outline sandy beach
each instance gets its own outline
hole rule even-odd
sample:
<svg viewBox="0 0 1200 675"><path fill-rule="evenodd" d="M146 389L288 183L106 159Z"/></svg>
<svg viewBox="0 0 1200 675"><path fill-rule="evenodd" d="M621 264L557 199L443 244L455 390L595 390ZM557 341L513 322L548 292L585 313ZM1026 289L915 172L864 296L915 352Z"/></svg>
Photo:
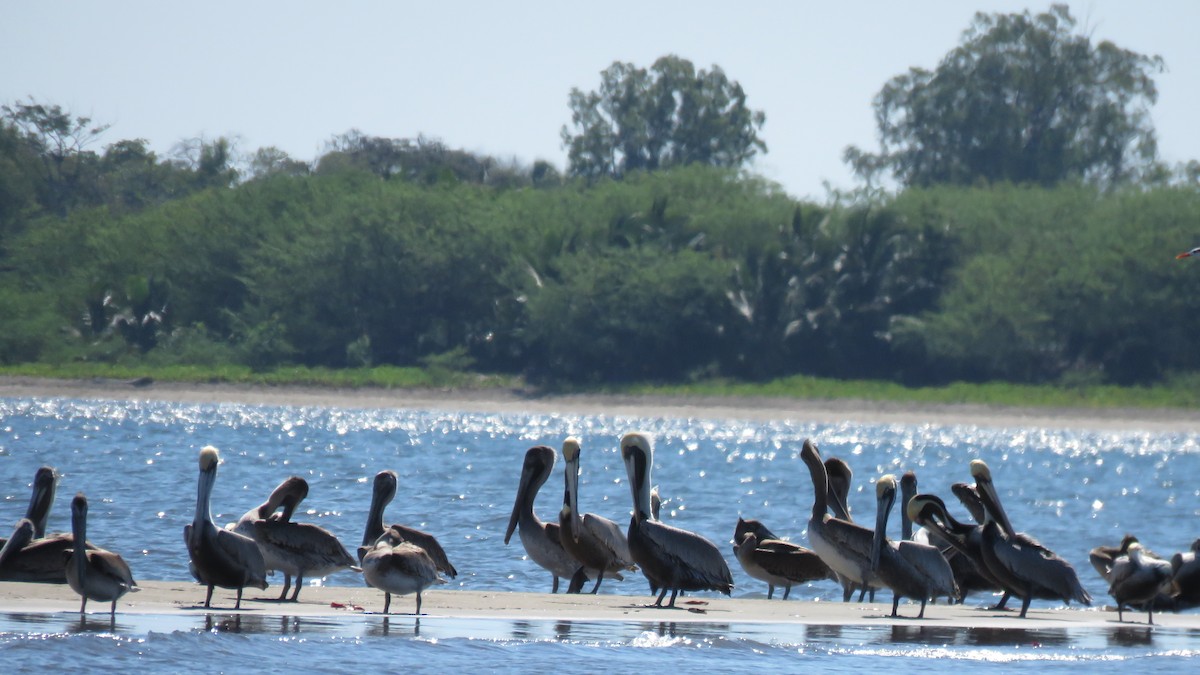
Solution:
<svg viewBox="0 0 1200 675"><path fill-rule="evenodd" d="M880 593L880 603L822 602L799 600L732 599L712 596L679 598L675 609L652 607L653 597L632 595L575 595L538 593L486 592L430 589L423 594L422 617L517 620L748 623L771 623L817 625L906 625L954 628L1008 628L1028 630L1145 625L1145 613L1126 611L1126 624L1117 623L1117 613L1104 608L1031 609L1024 620L1013 611L992 611L976 608L980 603L961 605L928 605L924 619L916 619L920 605L901 603L900 618L890 618L890 593ZM304 587L299 603L275 602L273 590L247 589L239 614L333 618L383 612L384 593L369 587ZM209 612L234 613L235 592L217 588L210 611L203 608L205 588L192 582L141 582L141 591L124 596L118 603L117 615L191 615ZM32 613L78 613L80 598L66 585L0 582L0 608L7 612ZM1200 615L1155 613L1155 626L1200 630ZM391 614L412 616L416 601L412 596L393 596ZM108 603L88 602L89 615L107 614Z"/></svg>
<svg viewBox="0 0 1200 675"><path fill-rule="evenodd" d="M530 397L507 391L467 391L349 390L156 383L140 386L118 381L66 381L0 377L0 397L39 397L372 408L442 409L487 412L551 412L723 419L786 420L802 423L851 421L862 423L946 424L1172 431L1191 431L1200 426L1200 413L1176 410L1133 410L1017 409L980 406L924 406L856 401L606 396ZM748 622L857 625L909 623L922 626L1015 628L1116 627L1116 613L1104 607L1109 598L1097 598L1097 608L1031 609L1026 620L1012 612L977 609L983 600L964 606L930 605L923 620L916 620L917 605L901 605L902 619L890 619L890 593L884 593L876 604L722 598L710 596L681 598L675 610L647 607L654 599L647 595L583 595L431 590L424 594L423 614L432 617L609 621ZM299 603L274 603L275 585L269 591L248 590L241 612L262 615L331 617L382 612L383 593L366 587L306 587ZM128 595L118 603L118 614L203 614L204 588L189 581L143 583L141 592ZM28 613L78 612L79 599L68 586L0 582L0 611ZM1200 613L1158 614L1156 625L1200 630ZM235 593L217 589L212 611L232 611ZM413 596L393 598L392 613L412 614ZM107 613L105 603L89 603L89 613ZM1145 614L1128 612L1125 619L1144 624Z"/></svg>
<svg viewBox="0 0 1200 675"><path fill-rule="evenodd" d="M602 395L533 396L508 390L421 390L341 389L310 387L277 387L227 384L133 383L116 380L63 380L0 376L0 397L54 397L129 400L364 408L395 408L489 412L552 412L630 416L793 421L803 423L841 423L972 425L994 427L1027 426L1113 430L1193 431L1200 428L1200 411L1179 409L1075 408L1007 407L967 404L923 404L842 399L816 399Z"/></svg>

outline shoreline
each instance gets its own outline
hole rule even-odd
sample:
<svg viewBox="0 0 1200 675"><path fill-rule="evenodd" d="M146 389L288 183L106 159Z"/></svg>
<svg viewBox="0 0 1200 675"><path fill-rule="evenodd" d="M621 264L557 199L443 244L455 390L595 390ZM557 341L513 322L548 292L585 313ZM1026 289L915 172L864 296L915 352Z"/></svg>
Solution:
<svg viewBox="0 0 1200 675"><path fill-rule="evenodd" d="M134 383L118 380L66 380L5 376L0 377L0 397L48 397L102 400L155 401L206 404L224 403L313 407L449 410L489 413L562 413L654 417L731 419L808 423L832 423L968 425L988 427L1029 427L1168 432L1190 432L1200 428L1200 411L1173 409L1007 407L976 404L936 404L848 399L797 399L774 397L733 397L585 394L531 396L504 389L467 390L341 389L310 386L276 386L166 382Z"/></svg>
<svg viewBox="0 0 1200 675"><path fill-rule="evenodd" d="M1027 618L1021 620L1015 611L993 611L970 605L929 604L923 619L916 619L920 604L902 603L899 618L890 617L891 600L870 603L728 598L709 595L680 597L675 609L652 607L653 595L574 595L522 592L446 590L431 589L424 592L421 619L467 619L525 621L636 622L873 626L921 626L963 629L1011 629L1016 630L1146 628L1145 612L1125 611L1131 616L1123 623L1117 622L1116 612L1107 607L1030 609ZM210 614L282 617L414 617L415 595L394 596L391 615L382 615L383 592L364 586L305 586L297 603L275 601L273 591L246 590L240 610L234 610L235 591L215 589L211 609L202 607L206 588L193 582L150 581L140 583L141 590L122 597L117 604L117 618L158 615L203 617ZM80 598L67 585L0 582L0 610L7 613L78 615ZM1200 630L1198 613L1155 613L1155 628ZM87 617L107 616L109 603L89 601Z"/></svg>

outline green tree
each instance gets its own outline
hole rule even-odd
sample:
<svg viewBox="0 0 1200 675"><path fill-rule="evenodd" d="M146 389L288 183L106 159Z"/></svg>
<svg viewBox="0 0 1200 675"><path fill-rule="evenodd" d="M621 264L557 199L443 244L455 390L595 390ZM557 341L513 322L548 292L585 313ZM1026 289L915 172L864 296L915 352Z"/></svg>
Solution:
<svg viewBox="0 0 1200 675"><path fill-rule="evenodd" d="M1066 5L1055 5L1043 14L978 14L963 35L962 43L945 57L934 72L915 67L889 81L876 96L874 105L881 146L879 154L871 154L852 146L847 148L844 159L867 180L886 170L905 186L1006 181L1050 186L1065 180L1082 180L1104 187L1121 184L1155 167L1156 139L1148 111L1158 96L1152 75L1163 70L1163 60L1123 49L1105 40L1094 45L1089 35L1075 33L1076 24Z"/></svg>
<svg viewBox="0 0 1200 675"><path fill-rule="evenodd" d="M95 197L87 188L88 178L94 178L98 161L95 153L85 149L107 130L108 125L93 125L91 118L72 115L57 105L46 105L31 99L26 103L0 106L5 121L19 130L39 164L36 190L43 208L60 216L64 215L73 207L84 200L84 195Z"/></svg>
<svg viewBox="0 0 1200 675"><path fill-rule="evenodd" d="M731 82L720 67L697 71L690 61L671 54L658 59L648 71L629 63L615 62L601 73L600 90L586 93L574 88L569 94L573 130L565 126L560 130L564 146L569 150L570 174L583 177L618 176L634 170L651 170L694 163L737 168L768 148L757 134L765 120L765 114L746 106L746 94L736 81Z"/></svg>

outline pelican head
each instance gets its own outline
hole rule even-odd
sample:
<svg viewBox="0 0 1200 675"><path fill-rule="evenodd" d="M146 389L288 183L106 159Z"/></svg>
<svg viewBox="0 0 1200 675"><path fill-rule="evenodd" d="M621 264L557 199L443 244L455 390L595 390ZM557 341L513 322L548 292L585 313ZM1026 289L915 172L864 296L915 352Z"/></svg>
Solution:
<svg viewBox="0 0 1200 675"><path fill-rule="evenodd" d="M564 460L570 462L578 461L581 448L581 441L575 437L568 437L563 441L562 450Z"/></svg>
<svg viewBox="0 0 1200 675"><path fill-rule="evenodd" d="M1015 531L1001 503L992 479L989 467L984 461L977 459L970 462L970 471L972 476L976 481L976 489L985 508L985 515L995 521L1008 536L1015 536Z"/></svg>
<svg viewBox="0 0 1200 675"><path fill-rule="evenodd" d="M373 490L373 494L382 499L385 504L390 502L394 497L398 484L398 476L395 471L389 470L379 471L374 479Z"/></svg>
<svg viewBox="0 0 1200 675"><path fill-rule="evenodd" d="M894 503L897 489L898 482L895 476L891 474L887 474L878 479L876 486L877 510L875 535L872 541L871 558L872 569L878 568L880 556L886 539L886 525L889 513Z"/></svg>
<svg viewBox="0 0 1200 675"><path fill-rule="evenodd" d="M219 461L219 452L217 448L213 446L206 446L200 450L199 459L199 467L201 472L206 472L215 471Z"/></svg>
<svg viewBox="0 0 1200 675"><path fill-rule="evenodd" d="M532 499L551 474L556 458L556 453L554 449L544 445L537 445L528 449L524 458L520 480L514 504L504 539L505 544L508 544L519 523L522 512L527 508L532 510Z"/></svg>
<svg viewBox="0 0 1200 675"><path fill-rule="evenodd" d="M268 499L263 513L260 513L260 517L265 518L269 516L282 505L284 510L280 517L281 521L288 522L298 505L307 497L309 490L308 482L300 476L291 476L283 481L272 492Z"/></svg>
<svg viewBox="0 0 1200 675"><path fill-rule="evenodd" d="M992 480L990 470L988 466L983 460L975 459L970 462L970 471L971 475L977 482L982 481L990 482Z"/></svg>
<svg viewBox="0 0 1200 675"><path fill-rule="evenodd" d="M25 516L33 523L35 536L39 538L44 537L50 509L54 500L56 489L57 475L54 469L48 466L41 466L35 474L30 501Z"/></svg>
<svg viewBox="0 0 1200 675"><path fill-rule="evenodd" d="M78 492L73 499L71 506L72 515L75 516L86 517L88 509L88 503L86 497L82 492Z"/></svg>
<svg viewBox="0 0 1200 675"><path fill-rule="evenodd" d="M636 518L648 520L653 516L650 503L651 473L653 458L652 442L647 434L636 432L631 432L624 435L620 441L621 454L627 470Z"/></svg>

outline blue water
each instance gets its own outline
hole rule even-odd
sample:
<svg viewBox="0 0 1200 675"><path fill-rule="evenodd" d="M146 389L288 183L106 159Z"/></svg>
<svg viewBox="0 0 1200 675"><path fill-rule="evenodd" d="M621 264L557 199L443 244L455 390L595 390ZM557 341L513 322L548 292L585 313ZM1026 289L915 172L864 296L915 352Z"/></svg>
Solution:
<svg viewBox="0 0 1200 675"><path fill-rule="evenodd" d="M189 579L181 528L193 518L198 448L215 444L224 458L211 502L218 522L234 521L288 475L304 475L312 489L299 517L332 530L351 548L360 541L374 473L390 467L400 475L400 493L384 517L436 533L461 575L442 589L549 591L550 576L526 558L518 540L502 544L524 452L533 443L558 447L567 434L583 438L580 507L625 523L631 500L616 442L622 433L635 429L651 432L657 440L653 478L667 500L664 520L707 536L727 552L737 516L761 518L777 533L802 543L812 497L811 481L797 454L804 437L816 439L824 456L843 456L856 471L850 507L860 514L873 514L874 480L883 473L917 472L921 490L941 494L962 515L947 486L970 481L968 461L987 460L1012 521L1069 560L1098 604L1107 603L1106 587L1087 562L1087 550L1132 532L1160 555L1184 549L1200 534L1200 434L920 425L825 424L550 414L489 414L466 411L378 410L11 398L0 398L0 523L12 523L23 513L33 472L44 463L56 467L61 477L49 530L70 530L66 498L81 490L90 497L89 539L123 554L139 580ZM947 630L934 627L911 628L493 621L366 616L325 619L205 615L147 619L118 615L113 625L103 615L13 615L0 606L0 658L36 667L51 667L67 654L86 654L87 666L176 670L181 663L206 671L252 668L343 671L372 657L429 670L463 667L518 671L587 663L586 670L618 672L689 664L708 669L796 670L802 664L833 670L877 669L901 657L907 670L948 673L963 666L1007 668L1031 660L1043 669L1130 663L1171 671L1200 652L1200 634L1136 625L1104 631ZM540 516L553 519L561 502L561 472L557 470L537 503ZM793 589L793 600L840 600L840 589L830 582ZM765 597L765 585L748 578L729 554L738 597ZM648 598L645 581L635 575L622 582L605 582L601 592ZM342 572L323 581L329 585L360 585L357 575Z"/></svg>

